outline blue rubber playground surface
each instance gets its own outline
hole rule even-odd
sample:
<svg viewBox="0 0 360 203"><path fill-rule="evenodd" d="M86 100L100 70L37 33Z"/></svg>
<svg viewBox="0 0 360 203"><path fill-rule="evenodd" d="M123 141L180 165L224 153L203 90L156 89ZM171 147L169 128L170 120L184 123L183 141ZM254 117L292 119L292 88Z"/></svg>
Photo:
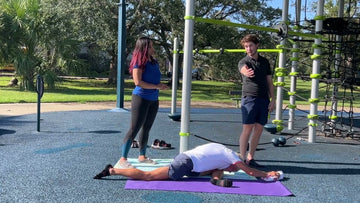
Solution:
<svg viewBox="0 0 360 203"><path fill-rule="evenodd" d="M114 165L120 157L120 146L129 126L130 112L126 110L116 111L110 110L56 112L42 113L40 132L37 132L37 114L9 117L0 117L0 202L137 202L192 202L311 202L360 202L360 143L358 136L354 139L349 139L333 137L316 136L316 144L307 142L308 131L306 114L297 113L295 129L290 131L285 128L281 136L287 137L287 144L282 147L274 147L270 141L280 134L263 133L256 155L258 162L266 166L265 170L283 170L286 178L281 182L295 195L286 197L240 195L211 193L176 192L144 190L125 190L126 177L113 176L100 180L93 180L93 176L102 170L106 164L110 163ZM191 109L190 126L189 149L210 141L223 143L233 150L238 151L238 140L241 129L241 115L239 109ZM161 108L150 134L149 145L156 139L160 139L172 144L175 149L167 150L159 150L148 147L147 154L150 158L159 159L165 159L172 158L179 153L179 142L180 122L172 121L168 116L170 109ZM136 158L138 154L138 149L130 149L129 158ZM354 122L355 130L359 132L359 115ZM284 121L287 116L284 112Z"/></svg>

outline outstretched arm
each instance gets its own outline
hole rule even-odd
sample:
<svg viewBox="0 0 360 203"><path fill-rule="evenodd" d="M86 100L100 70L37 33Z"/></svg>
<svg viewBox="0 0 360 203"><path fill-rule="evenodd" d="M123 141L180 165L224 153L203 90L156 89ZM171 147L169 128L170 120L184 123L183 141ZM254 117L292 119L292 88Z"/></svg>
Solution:
<svg viewBox="0 0 360 203"><path fill-rule="evenodd" d="M240 68L239 69L240 73L245 76L248 77L252 78L253 77L255 76L254 71L254 70L250 68L246 65L245 65Z"/></svg>
<svg viewBox="0 0 360 203"><path fill-rule="evenodd" d="M236 165L238 168L238 170L242 170L249 175L252 176L259 178L263 178L274 177L274 180L278 180L280 178L280 174L278 172L274 171L267 172L258 170L247 166L247 165L242 162L237 162Z"/></svg>

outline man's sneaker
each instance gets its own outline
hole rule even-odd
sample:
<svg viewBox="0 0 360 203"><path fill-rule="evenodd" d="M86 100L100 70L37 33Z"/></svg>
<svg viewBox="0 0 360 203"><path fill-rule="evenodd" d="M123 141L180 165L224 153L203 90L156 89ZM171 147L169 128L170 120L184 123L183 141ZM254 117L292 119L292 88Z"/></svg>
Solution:
<svg viewBox="0 0 360 203"><path fill-rule="evenodd" d="M259 164L253 159L249 160L247 160L246 163L248 166L262 168L260 167L264 167L264 166Z"/></svg>
<svg viewBox="0 0 360 203"><path fill-rule="evenodd" d="M92 178L95 179L101 179L101 178L106 176L110 176L110 172L109 170L114 167L110 164L108 164L103 171L98 174Z"/></svg>

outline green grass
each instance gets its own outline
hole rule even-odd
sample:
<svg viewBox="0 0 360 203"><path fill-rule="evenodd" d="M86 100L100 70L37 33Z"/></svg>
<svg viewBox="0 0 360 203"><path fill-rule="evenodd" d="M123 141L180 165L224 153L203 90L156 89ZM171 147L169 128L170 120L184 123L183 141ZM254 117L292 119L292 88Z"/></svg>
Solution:
<svg viewBox="0 0 360 203"><path fill-rule="evenodd" d="M58 84L56 89L53 90L45 89L41 102L79 102L81 103L86 102L112 101L116 101L116 87L108 87L105 85L105 81L99 80L89 79L85 79L73 80L65 79L60 83ZM0 99L0 103L28 103L37 102L37 93L29 91L22 91L17 87L5 87L10 79L5 77L0 77L0 93L1 97Z"/></svg>
<svg viewBox="0 0 360 203"><path fill-rule="evenodd" d="M45 92L41 100L43 102L77 102L81 103L88 102L116 101L117 97L116 92L116 86L106 86L106 80L86 79L63 79L62 82L58 83L56 89L52 90L45 88ZM192 81L191 101L198 101L227 102L232 102L230 99L229 90L241 90L241 85L231 82L205 81ZM0 77L0 103L32 103L37 102L37 92L22 91L17 87L6 87L11 78L9 77ZM306 81L298 80L297 89L297 94L303 98L310 98L311 90L311 81ZM132 80L125 80L124 91L124 101L131 101L131 95L134 85ZM165 91L160 91L160 95L159 99L165 101L171 101L171 90L167 90ZM324 105L324 97L326 94L326 89L325 84L320 83L319 98L323 101L318 104L320 105ZM359 107L360 105L359 99L355 100L360 96L358 90L354 92L354 107ZM283 91L283 103L288 104L289 97L286 90ZM306 99L296 98L296 104L310 104ZM182 93L181 89L182 85L180 82L177 94L178 101L181 100ZM344 95L344 91L341 87L339 90L339 97ZM284 87L289 90L289 82L286 77L285 83L288 84ZM345 94L346 97L352 96L348 91ZM342 101L339 101L339 105L342 105ZM349 103L345 103L345 106L349 106ZM332 89L330 87L330 95Z"/></svg>

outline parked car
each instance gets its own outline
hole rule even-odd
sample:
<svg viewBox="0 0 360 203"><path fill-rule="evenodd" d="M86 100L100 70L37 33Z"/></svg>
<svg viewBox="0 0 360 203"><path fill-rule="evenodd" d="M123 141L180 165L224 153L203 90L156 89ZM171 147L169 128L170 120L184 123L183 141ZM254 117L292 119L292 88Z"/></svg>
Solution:
<svg viewBox="0 0 360 203"><path fill-rule="evenodd" d="M192 70L192 78L198 80L203 80L204 78L204 70L201 68L196 68Z"/></svg>

